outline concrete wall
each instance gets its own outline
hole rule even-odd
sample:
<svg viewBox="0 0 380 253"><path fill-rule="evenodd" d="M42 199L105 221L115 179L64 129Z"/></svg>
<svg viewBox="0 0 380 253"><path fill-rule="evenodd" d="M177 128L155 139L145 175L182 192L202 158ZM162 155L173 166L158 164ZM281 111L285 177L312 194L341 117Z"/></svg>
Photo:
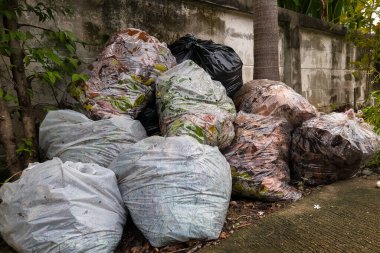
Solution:
<svg viewBox="0 0 380 253"><path fill-rule="evenodd" d="M302 95L308 99L312 103L323 110L328 110L333 107L351 103L354 99L354 92L356 92L356 97L358 101L364 100L365 90L365 78L354 77L352 68L349 63L356 58L356 50L348 43L344 41L341 37L309 29L301 29L301 71Z"/></svg>
<svg viewBox="0 0 380 253"><path fill-rule="evenodd" d="M60 17L57 22L61 27L72 31L82 40L102 44L115 31L129 27L135 27L145 30L159 39L168 43L174 42L178 38L187 33L191 33L203 39L208 39L231 46L239 55L244 63L243 74L244 82L251 80L253 76L253 20L251 11L253 7L252 1L246 0L233 1L225 0L153 0L84 0L68 2L77 8L77 14L71 18ZM280 33L279 44L280 73L281 79L308 99L321 110L325 111L353 102L355 87L358 100L363 100L366 92L364 78L353 77L349 62L356 58L356 49L344 41L344 30L340 27L331 27L320 21L287 10L279 9L279 15ZM80 52L83 58L89 63L96 58L101 46L90 46Z"/></svg>

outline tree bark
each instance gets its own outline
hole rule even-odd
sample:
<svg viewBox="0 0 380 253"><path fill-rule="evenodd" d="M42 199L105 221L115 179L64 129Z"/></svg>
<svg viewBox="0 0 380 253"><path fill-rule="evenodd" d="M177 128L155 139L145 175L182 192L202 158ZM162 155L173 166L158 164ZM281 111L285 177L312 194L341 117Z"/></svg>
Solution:
<svg viewBox="0 0 380 253"><path fill-rule="evenodd" d="M256 0L254 6L253 12L254 18L254 79L267 79L279 81L279 73L278 48L279 34L278 17L277 0Z"/></svg>
<svg viewBox="0 0 380 253"><path fill-rule="evenodd" d="M23 170L22 164L16 154L16 141L13 129L11 117L6 104L5 101L0 98L0 143L3 147L5 152L5 160L8 170L12 176L13 175Z"/></svg>
<svg viewBox="0 0 380 253"><path fill-rule="evenodd" d="M25 68L23 60L25 55L24 49L21 46L20 41L14 39L9 41L9 46L13 49L10 58L10 63L15 67L12 67L12 71L13 79L15 84L14 87L16 91L21 114L21 118L23 123L24 135L25 138L32 141L33 144L31 148L32 152L26 155L25 161L25 165L31 162L34 162L38 156L38 153L36 136L35 119L31 102L31 100L27 92L31 87L26 78ZM4 15L4 27L10 32L15 32L18 30L17 17L9 19ZM15 9L19 4L18 0L9 0L10 6Z"/></svg>

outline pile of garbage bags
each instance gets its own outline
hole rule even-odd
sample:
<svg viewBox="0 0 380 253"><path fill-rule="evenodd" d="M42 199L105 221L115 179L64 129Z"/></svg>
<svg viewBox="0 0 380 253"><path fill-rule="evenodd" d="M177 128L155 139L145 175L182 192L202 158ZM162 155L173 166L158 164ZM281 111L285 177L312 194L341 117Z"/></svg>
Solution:
<svg viewBox="0 0 380 253"><path fill-rule="evenodd" d="M362 166L366 165L379 149L380 145L380 139L378 135L374 133L370 127L352 114L340 113L331 113L320 117L311 119L303 123L301 127L297 128L293 134L292 143L291 157L294 177L311 185L326 184L349 178L356 174Z"/></svg>
<svg viewBox="0 0 380 253"><path fill-rule="evenodd" d="M255 80L242 85L241 60L231 48L187 35L169 46L143 31L131 28L113 35L92 67L89 80L72 86L72 94L85 110L85 114L69 110L50 111L40 126L39 138L42 163L31 164L16 182L4 184L0 189L0 232L5 241L19 252L113 252L121 238L127 214L154 247L195 239L209 240L218 238L226 217L231 194L266 201L295 201L303 195L288 183L292 180L302 180L311 185L328 183L351 177L380 149L380 137L351 113L322 115L304 98L284 83L267 80Z"/></svg>
<svg viewBox="0 0 380 253"><path fill-rule="evenodd" d="M118 187L115 175L112 171L95 164L87 163L62 162L58 157L43 163L36 163L24 170L20 178L16 182L4 184L0 189L0 231L3 239L18 252L60 252L64 253L81 252L113 252L121 238L126 218L126 214Z"/></svg>
<svg viewBox="0 0 380 253"><path fill-rule="evenodd" d="M233 123L236 113L233 102L226 94L225 88L217 81L213 81L206 72L191 60L187 60L169 70L159 78L156 92L158 111L160 118L160 125L161 133L167 136L173 136L188 135L193 137L202 143L223 148L228 146L234 138L234 130Z"/></svg>
<svg viewBox="0 0 380 253"><path fill-rule="evenodd" d="M117 174L119 181L119 186L123 200L135 224L154 247L158 247L177 242L183 242L193 239L217 239L224 224L231 193L231 175L229 165L224 157L217 148L201 144L193 138L188 136L168 137L152 136L137 143L122 152L109 168Z"/></svg>
<svg viewBox="0 0 380 253"><path fill-rule="evenodd" d="M292 200L298 200L302 195L292 187L287 184L290 180L290 175L288 164L287 166L292 127L285 119L271 116L263 116L255 114L248 114L240 111L235 121L235 127L236 131L235 138L231 145L223 152L232 169L233 185L233 193L244 196L271 201Z"/></svg>

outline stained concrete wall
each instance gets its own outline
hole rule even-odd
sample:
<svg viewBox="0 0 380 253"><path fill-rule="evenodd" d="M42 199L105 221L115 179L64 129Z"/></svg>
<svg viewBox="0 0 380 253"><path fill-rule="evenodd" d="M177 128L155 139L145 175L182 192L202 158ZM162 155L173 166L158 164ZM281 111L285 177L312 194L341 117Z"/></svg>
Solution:
<svg viewBox="0 0 380 253"><path fill-rule="evenodd" d="M243 81L247 82L253 78L253 18L252 14L253 2L249 0L138 0L90 0L74 1L56 0L75 7L75 15L71 17L58 16L56 22L52 26L71 31L81 40L92 44L84 48L79 48L79 54L87 65L95 60L103 45L109 37L116 31L130 27L140 28L155 36L162 41L169 43L173 42L184 34L191 33L203 39L209 39L232 47L239 55L244 63L243 72ZM367 91L364 75L354 75L350 63L358 58L357 50L344 40L345 31L340 27L332 27L321 21L279 8L279 23L280 27L279 48L279 66L281 80L293 88L321 110L326 111L348 104L352 104L355 99L362 102ZM43 104L54 103L50 89L40 89L37 84L34 100ZM34 22L31 17L27 17L25 22Z"/></svg>
<svg viewBox="0 0 380 253"><path fill-rule="evenodd" d="M210 39L218 43L222 43L233 47L241 58L244 64L244 81L252 79L253 71L253 26L251 14L241 11L234 10L234 8L217 4L210 1L146 0L84 0L82 1L70 1L77 9L77 14L71 18L60 17L57 22L61 27L72 31L82 40L102 44L113 33L121 29L132 27L142 29L155 36L160 40L169 44L187 33L191 33L202 39ZM87 62L91 62L96 56L102 47L88 47L87 49L80 52L82 56Z"/></svg>
<svg viewBox="0 0 380 253"><path fill-rule="evenodd" d="M144 30L169 44L186 33L191 33L203 39L208 39L231 46L239 55L244 63L243 78L245 82L251 80L253 76L253 19L251 11L253 7L252 1L246 0L233 1L227 0L153 0L92 0L74 1L70 1L77 9L77 14L71 18L60 17L57 22L61 27L72 31L82 40L102 44L115 31L129 27L136 27ZM364 78L358 77L354 78L350 62L356 58L356 49L344 40L344 30L340 27L331 27L321 21L286 10L280 9L279 14L280 33L279 44L279 65L281 79L311 101L315 106L324 111L353 102L355 87L357 100L363 100L366 92ZM93 60L101 49L101 46L91 46L79 52L88 63Z"/></svg>
<svg viewBox="0 0 380 253"><path fill-rule="evenodd" d="M300 50L301 54L301 71L302 95L308 99L312 103L323 110L328 110L333 107L351 103L354 99L354 94L357 101L363 101L366 92L365 79L358 76L354 77L351 62L356 59L357 51L348 43L344 41L341 37L326 33L310 29L301 29L301 46Z"/></svg>

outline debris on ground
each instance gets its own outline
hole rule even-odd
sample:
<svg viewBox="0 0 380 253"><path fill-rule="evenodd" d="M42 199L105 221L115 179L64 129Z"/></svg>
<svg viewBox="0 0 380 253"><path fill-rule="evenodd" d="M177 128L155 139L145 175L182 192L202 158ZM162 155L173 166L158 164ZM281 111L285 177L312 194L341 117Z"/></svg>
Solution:
<svg viewBox="0 0 380 253"><path fill-rule="evenodd" d="M194 239L217 239L222 229L231 195L231 175L229 165L224 157L217 148L200 144L193 138L188 136L174 137L168 137L152 136L137 143L124 150L114 162L109 167L117 176L122 197L125 204L135 224L153 246L160 247L179 242L184 242Z"/></svg>

